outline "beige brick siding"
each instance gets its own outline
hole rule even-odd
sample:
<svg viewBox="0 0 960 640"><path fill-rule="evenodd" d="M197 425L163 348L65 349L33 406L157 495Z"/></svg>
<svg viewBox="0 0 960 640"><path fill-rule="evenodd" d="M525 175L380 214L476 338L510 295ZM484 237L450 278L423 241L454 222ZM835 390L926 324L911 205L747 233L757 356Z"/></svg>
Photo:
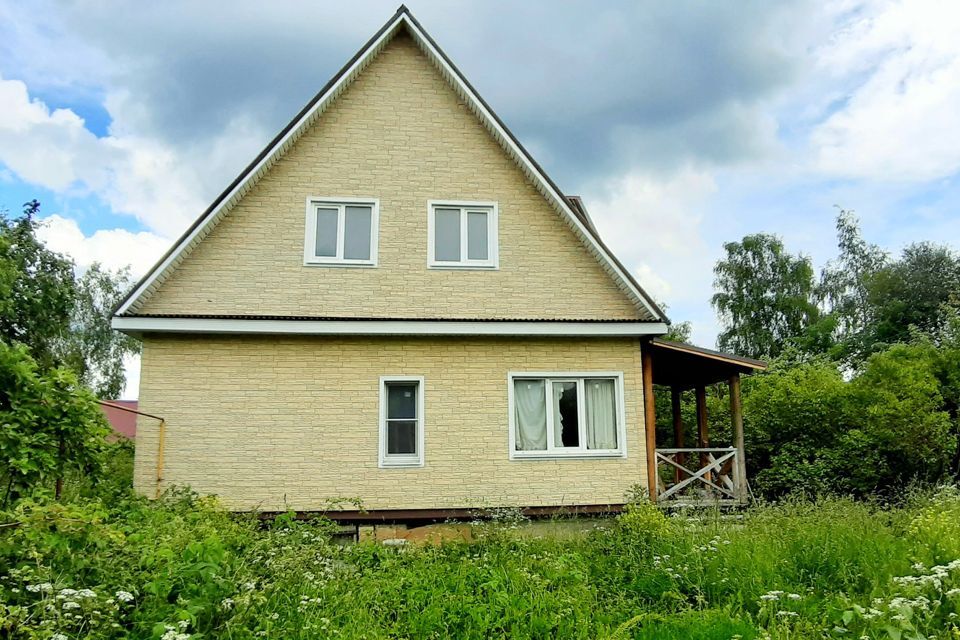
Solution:
<svg viewBox="0 0 960 640"><path fill-rule="evenodd" d="M621 503L630 486L645 483L639 343L631 339L397 338L281 337L146 337L144 345L140 409L166 418L164 485L190 485L199 492L218 494L228 507L239 510L323 509L330 498L359 497L368 509L601 504ZM507 371L623 371L628 457L596 460L508 460ZM422 375L425 379L425 467L415 469L379 469L378 459L380 375ZM157 422L141 417L138 423L135 475L135 488L151 497L156 487Z"/></svg>
<svg viewBox="0 0 960 640"><path fill-rule="evenodd" d="M636 307L467 108L409 37L402 35L387 46L354 83L255 186L146 303L140 313L241 314L389 317L481 317L628 319L639 318ZM304 267L305 200L312 196L374 197L380 199L379 268ZM431 199L498 201L500 268L497 272L427 270L427 201Z"/></svg>

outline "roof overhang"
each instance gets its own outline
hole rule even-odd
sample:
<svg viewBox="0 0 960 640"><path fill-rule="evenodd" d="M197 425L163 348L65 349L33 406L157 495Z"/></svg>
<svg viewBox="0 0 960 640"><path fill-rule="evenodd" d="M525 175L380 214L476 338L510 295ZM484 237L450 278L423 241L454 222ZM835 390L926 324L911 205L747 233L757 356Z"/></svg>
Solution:
<svg viewBox="0 0 960 640"><path fill-rule="evenodd" d="M136 337L146 333L183 334L340 335L423 336L510 336L633 337L661 335L667 331L667 326L661 322L606 321L582 321L452 320L352 319L214 318L133 316L112 318L112 328Z"/></svg>
<svg viewBox="0 0 960 640"><path fill-rule="evenodd" d="M301 136L391 40L402 30L408 32L417 44L507 153L518 165L538 190L570 226L583 243L637 307L642 319L662 323L669 322L664 313L602 241L586 217L581 215L508 129L407 9L402 5L397 12L274 139L189 228L120 303L115 311L116 316L131 316L138 312L143 304L192 250Z"/></svg>
<svg viewBox="0 0 960 640"><path fill-rule="evenodd" d="M752 373L767 369L767 364L761 361L707 349L684 343L670 341L659 338L652 338L646 348L650 349L653 359L653 384L668 386L680 389L688 389L728 380L735 375Z"/></svg>

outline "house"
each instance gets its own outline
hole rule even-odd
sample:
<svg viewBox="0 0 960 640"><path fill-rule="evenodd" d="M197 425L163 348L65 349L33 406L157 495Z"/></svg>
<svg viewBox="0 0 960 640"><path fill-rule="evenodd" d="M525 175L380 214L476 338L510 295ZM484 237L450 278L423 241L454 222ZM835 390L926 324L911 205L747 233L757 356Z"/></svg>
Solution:
<svg viewBox="0 0 960 640"><path fill-rule="evenodd" d="M581 199L563 194L404 6L392 17L223 192L118 306L112 326L143 339L140 408L158 419L139 420L134 486L151 497L176 484L217 495L235 510L329 510L344 518L437 518L495 506L516 506L543 513L558 509L607 510L623 504L630 489L644 486L655 499L660 491L653 417L654 359L678 389L752 370L750 362L651 339L668 332L667 317L600 239ZM733 476L729 457L703 472L700 481ZM706 378L670 369L681 359L693 359ZM357 497L365 510L338 501Z"/></svg>

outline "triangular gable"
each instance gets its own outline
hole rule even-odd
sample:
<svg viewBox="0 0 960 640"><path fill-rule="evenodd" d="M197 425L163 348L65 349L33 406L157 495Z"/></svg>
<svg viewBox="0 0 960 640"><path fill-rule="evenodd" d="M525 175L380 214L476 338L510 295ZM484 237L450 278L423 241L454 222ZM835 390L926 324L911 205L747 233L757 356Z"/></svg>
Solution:
<svg viewBox="0 0 960 640"><path fill-rule="evenodd" d="M516 163L541 194L565 220L588 249L634 303L644 320L666 322L666 316L600 239L579 198L565 196L470 84L404 5L261 152L191 226L121 302L115 311L116 316L133 315L190 252L300 137L400 31L405 29L499 144Z"/></svg>

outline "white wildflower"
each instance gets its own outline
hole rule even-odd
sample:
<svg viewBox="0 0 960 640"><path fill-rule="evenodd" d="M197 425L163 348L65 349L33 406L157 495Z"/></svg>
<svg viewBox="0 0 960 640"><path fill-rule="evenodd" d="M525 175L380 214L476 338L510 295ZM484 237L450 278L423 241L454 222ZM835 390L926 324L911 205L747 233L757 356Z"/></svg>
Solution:
<svg viewBox="0 0 960 640"><path fill-rule="evenodd" d="M133 601L134 597L132 593L126 591L120 590L115 593L115 598L121 602L128 603Z"/></svg>
<svg viewBox="0 0 960 640"><path fill-rule="evenodd" d="M76 609L80 608L80 604L76 602L72 601L67 601L63 603L62 608L65 610L69 610Z"/></svg>

